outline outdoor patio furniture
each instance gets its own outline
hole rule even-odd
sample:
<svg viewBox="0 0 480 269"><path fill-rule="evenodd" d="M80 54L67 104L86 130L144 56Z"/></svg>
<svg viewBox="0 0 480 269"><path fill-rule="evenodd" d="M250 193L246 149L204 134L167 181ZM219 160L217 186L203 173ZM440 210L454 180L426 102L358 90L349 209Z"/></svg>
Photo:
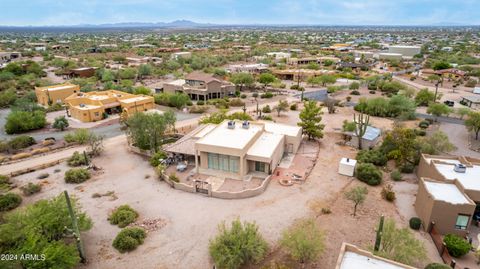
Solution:
<svg viewBox="0 0 480 269"><path fill-rule="evenodd" d="M179 163L176 168L176 170L180 172L184 172L187 168L187 165L183 163Z"/></svg>

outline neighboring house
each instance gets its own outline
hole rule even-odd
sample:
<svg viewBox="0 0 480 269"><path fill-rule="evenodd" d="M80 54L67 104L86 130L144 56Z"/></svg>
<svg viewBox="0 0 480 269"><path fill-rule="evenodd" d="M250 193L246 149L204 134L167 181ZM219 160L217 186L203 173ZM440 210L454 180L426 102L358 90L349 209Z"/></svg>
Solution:
<svg viewBox="0 0 480 269"><path fill-rule="evenodd" d="M480 108L480 97L478 96L462 96L462 101L461 99L460 104L462 104L471 108Z"/></svg>
<svg viewBox="0 0 480 269"><path fill-rule="evenodd" d="M35 87L35 93L37 98L37 102L41 105L45 106L49 106L55 103L65 103L65 99L75 93L80 92L80 86L66 83L68 84L63 84L50 86L40 87Z"/></svg>
<svg viewBox="0 0 480 269"><path fill-rule="evenodd" d="M205 101L210 99L221 98L229 95L235 93L235 85L216 76L197 71L189 74L185 76L185 80L178 80L171 82L163 84L163 91L167 93L184 93L188 95L193 100L200 100Z"/></svg>
<svg viewBox="0 0 480 269"><path fill-rule="evenodd" d="M181 58L186 59L187 59L191 58L192 54L191 52L175 52L171 54L171 59L177 60Z"/></svg>
<svg viewBox="0 0 480 269"><path fill-rule="evenodd" d="M0 51L0 65L8 63L15 59L19 58L21 57L21 53L17 52L4 52Z"/></svg>
<svg viewBox="0 0 480 269"><path fill-rule="evenodd" d="M258 74L263 73L268 71L268 64L257 63L255 64L243 64L229 65L229 67L225 69L227 72L234 73L247 72L245 73Z"/></svg>
<svg viewBox="0 0 480 269"><path fill-rule="evenodd" d="M455 68L450 68L448 69L438 70L426 69L422 70L422 75L427 78L428 76L433 75L437 75L441 77L446 78L462 79L466 77L466 72Z"/></svg>
<svg viewBox="0 0 480 269"><path fill-rule="evenodd" d="M265 54L267 55L265 56L270 57L275 59L275 60L288 59L291 57L291 53L283 52L270 52Z"/></svg>
<svg viewBox="0 0 480 269"><path fill-rule="evenodd" d="M419 184L418 192L416 196L415 209L426 231L430 230L433 222L435 225L435 229L441 234L445 234L454 233L464 237L467 233L467 229L471 222L476 206L475 202L463 193L461 185L457 179L450 182L443 182L421 177Z"/></svg>
<svg viewBox="0 0 480 269"><path fill-rule="evenodd" d="M309 78L309 77L320 76L320 75L334 73L333 71L326 70L322 70L300 69L287 69L279 70L281 69L277 69L272 71L272 74L276 76L278 78L282 80L288 80L297 81L300 76L300 80L305 80Z"/></svg>
<svg viewBox="0 0 480 269"><path fill-rule="evenodd" d="M362 147L363 149L372 148L377 144L380 139L381 135L381 130L378 128L371 126L367 126L365 134L362 137ZM352 146L357 147L358 147L359 143L358 136L354 133L356 132L345 132L345 135L350 136L351 138L350 142Z"/></svg>
<svg viewBox="0 0 480 269"><path fill-rule="evenodd" d="M78 78L76 77L82 78L86 78L94 76L97 68L93 67L80 67L82 68L78 68L70 70L66 75L71 78Z"/></svg>
<svg viewBox="0 0 480 269"><path fill-rule="evenodd" d="M271 174L279 164L285 154L291 153L292 154L296 153L302 140L302 130L300 127L268 122L231 121L227 120L217 125L213 124L203 125L172 145L166 147L165 150L172 153L185 155L188 159L194 159L196 167L196 172L202 174L221 175L235 179L243 179L250 174L259 173L266 175Z"/></svg>
<svg viewBox="0 0 480 269"><path fill-rule="evenodd" d="M83 122L92 122L101 120L105 118L105 116L110 114L125 113L121 116L127 117L137 112L142 112L150 110L154 108L154 99L152 96L136 95L114 90L109 90L105 91L98 91L73 94L65 99L68 109L68 115Z"/></svg>
<svg viewBox="0 0 480 269"><path fill-rule="evenodd" d="M464 235L476 213L475 210L476 205L480 203L480 160L468 157L444 156L438 156L422 154L417 171L417 176L424 179L427 184L423 187L419 187L419 191L415 205L418 214L422 219L425 230L431 226L429 222L437 220L435 224L436 229L442 234L453 233ZM434 185L430 179L450 185ZM467 198L465 202L458 193L459 191ZM433 195L436 189L441 195ZM450 193L445 193L448 187ZM444 210L438 210L438 205ZM424 197L429 196L433 196L428 199ZM468 216L468 222L464 223ZM457 201L462 200L462 203ZM454 190L455 187L458 191Z"/></svg>
<svg viewBox="0 0 480 269"><path fill-rule="evenodd" d="M393 53L400 54L404 57L410 57L410 58L416 55L421 53L421 48L422 47L418 46L398 45L388 46L388 53Z"/></svg>
<svg viewBox="0 0 480 269"><path fill-rule="evenodd" d="M382 60L392 60L401 61L403 59L403 55L399 53L379 53L378 56L379 59Z"/></svg>
<svg viewBox="0 0 480 269"><path fill-rule="evenodd" d="M377 256L376 256L370 252L360 249L353 245L347 243L343 243L336 264L335 269L416 269L416 268Z"/></svg>

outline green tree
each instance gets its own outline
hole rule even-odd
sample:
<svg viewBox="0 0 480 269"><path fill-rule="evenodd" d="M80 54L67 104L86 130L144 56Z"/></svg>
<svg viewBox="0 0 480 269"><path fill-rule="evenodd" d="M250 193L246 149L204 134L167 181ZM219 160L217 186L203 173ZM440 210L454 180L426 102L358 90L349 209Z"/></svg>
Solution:
<svg viewBox="0 0 480 269"><path fill-rule="evenodd" d="M414 165L418 162L419 158L420 150L420 146L416 137L415 131L411 129L400 126L395 126L393 130L387 132L380 148L390 159L394 159L397 161L397 165L402 166L408 164Z"/></svg>
<svg viewBox="0 0 480 269"><path fill-rule="evenodd" d="M253 85L254 81L254 80L253 76L249 73L242 72L240 73L235 73L231 75L230 80L231 82L240 87L239 90L242 91L243 87L249 87Z"/></svg>
<svg viewBox="0 0 480 269"><path fill-rule="evenodd" d="M368 193L367 187L363 186L358 186L351 189L344 194L346 198L354 203L354 208L353 215L355 218L358 205L362 204L365 200Z"/></svg>
<svg viewBox="0 0 480 269"><path fill-rule="evenodd" d="M451 68L451 66L448 62L442 61L438 61L433 64L433 70L441 70Z"/></svg>
<svg viewBox="0 0 480 269"><path fill-rule="evenodd" d="M303 264L304 263L315 261L323 251L325 247L323 232L319 229L314 219L304 219L297 221L287 230L283 232L283 235L280 243L287 251L293 259Z"/></svg>
<svg viewBox="0 0 480 269"><path fill-rule="evenodd" d="M429 103L434 102L435 94L432 92L427 89L429 88L425 88L423 89L422 89L416 94L415 99L416 104L420 106L427 106Z"/></svg>
<svg viewBox="0 0 480 269"><path fill-rule="evenodd" d="M26 253L45 254L45 260L20 260L14 261L17 267L22 268L55 268L64 269L75 268L80 260L79 254L74 244L68 238L73 228L66 201L63 194L50 200L41 200L35 203L16 210L4 215L4 220L0 226L0 252L20 255ZM91 228L92 224L91 220L85 213L80 211L78 204L75 199L71 199L73 209L76 215L78 224L80 231L85 231ZM0 267L9 265L3 261L0 261ZM11 265L12 261L8 261Z"/></svg>
<svg viewBox="0 0 480 269"><path fill-rule="evenodd" d="M471 112L468 116L468 117L465 121L465 125L468 130L469 131L473 131L475 134L475 139L478 140L478 138L480 131L480 112Z"/></svg>
<svg viewBox="0 0 480 269"><path fill-rule="evenodd" d="M435 121L437 121L439 116L445 115L450 115L448 114L452 113L452 109L445 104L439 103L430 103L427 109L427 113L435 116Z"/></svg>
<svg viewBox="0 0 480 269"><path fill-rule="evenodd" d="M147 76L150 76L152 73L152 66L149 64L143 64L138 67L138 75L140 79L142 79Z"/></svg>
<svg viewBox="0 0 480 269"><path fill-rule="evenodd" d="M10 89L2 92L0 92L0 108L8 107L10 105L14 103L16 99L16 95L14 90ZM1 82L1 78L0 80Z"/></svg>
<svg viewBox="0 0 480 269"><path fill-rule="evenodd" d="M460 117L460 119L462 119L471 112L471 109L470 109L466 107L461 107L456 110L456 115L457 113Z"/></svg>
<svg viewBox="0 0 480 269"><path fill-rule="evenodd" d="M336 77L333 75L329 75L325 74L318 77L319 81L322 85L322 86L326 86L328 84L332 84L336 82Z"/></svg>
<svg viewBox="0 0 480 269"><path fill-rule="evenodd" d="M115 76L113 72L109 70L105 70L102 74L101 79L102 82L106 82L113 81L115 78Z"/></svg>
<svg viewBox="0 0 480 269"><path fill-rule="evenodd" d="M447 153L452 151L456 149L456 146L451 143L450 142L448 137L444 132L440 131L435 131L432 135L425 137L421 137L417 138L420 142L422 154L423 153L434 155L437 155L441 153Z"/></svg>
<svg viewBox="0 0 480 269"><path fill-rule="evenodd" d="M171 95L169 99L169 105L174 107L178 109L180 109L184 107L190 101L190 97L188 95L181 93L176 93L172 95Z"/></svg>
<svg viewBox="0 0 480 269"><path fill-rule="evenodd" d="M263 259L267 253L268 247L267 243L258 231L258 226L254 223L246 222L242 224L239 219L232 221L230 229L223 223L218 227L219 233L214 239L210 241L209 248L209 252L215 263L218 268L232 269L236 269L248 263L258 263L263 260Z"/></svg>
<svg viewBox="0 0 480 269"><path fill-rule="evenodd" d="M54 123L52 125L53 128L58 129L61 131L64 131L69 125L69 123L65 116L59 116L54 119Z"/></svg>
<svg viewBox="0 0 480 269"><path fill-rule="evenodd" d="M148 88L143 86L138 86L140 87L136 87L133 91L134 95L135 94L141 95L139 94L146 95L152 95L152 91Z"/></svg>
<svg viewBox="0 0 480 269"><path fill-rule="evenodd" d="M284 100L280 100L277 105L273 108L276 112L277 110L277 115L280 116L280 113L283 111L288 111L289 106L288 101Z"/></svg>
<svg viewBox="0 0 480 269"><path fill-rule="evenodd" d="M165 135L168 130L172 130L176 120L175 115L172 111L168 111L162 114L156 113L147 114L143 113L136 113L128 118L126 122L127 128L127 132L133 144L143 150L150 150L154 152L158 151L160 147L165 141Z"/></svg>
<svg viewBox="0 0 480 269"><path fill-rule="evenodd" d="M46 121L45 112L36 110L32 112L20 111L12 111L7 117L5 125L5 132L8 134L14 134L42 128L46 125Z"/></svg>
<svg viewBox="0 0 480 269"><path fill-rule="evenodd" d="M276 78L273 74L269 73L263 73L259 76L258 81L258 82L264 85L264 88L268 86L269 84L273 83L276 79Z"/></svg>
<svg viewBox="0 0 480 269"><path fill-rule="evenodd" d="M349 85L349 89L352 90L358 90L360 88L360 84L357 82L353 82Z"/></svg>
<svg viewBox="0 0 480 269"><path fill-rule="evenodd" d="M302 127L303 133L307 135L309 139L322 138L323 134L324 125L321 124L322 116L321 107L316 105L318 104L314 101L305 101L304 104L304 109L300 112L299 117L301 122L298 123L298 126Z"/></svg>
<svg viewBox="0 0 480 269"><path fill-rule="evenodd" d="M409 228L397 228L394 219L386 219L383 229L381 242L379 250L375 254L398 262L413 266L424 260L426 257L426 250L423 242L415 238L414 234L410 230Z"/></svg>

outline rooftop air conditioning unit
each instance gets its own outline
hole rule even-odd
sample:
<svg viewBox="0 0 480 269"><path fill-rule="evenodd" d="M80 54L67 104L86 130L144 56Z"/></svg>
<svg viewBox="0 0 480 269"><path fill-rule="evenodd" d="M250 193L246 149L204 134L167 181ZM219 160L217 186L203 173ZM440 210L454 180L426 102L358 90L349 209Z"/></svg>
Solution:
<svg viewBox="0 0 480 269"><path fill-rule="evenodd" d="M234 129L235 127L235 121L229 121L227 127L229 129Z"/></svg>
<svg viewBox="0 0 480 269"><path fill-rule="evenodd" d="M242 128L244 129L248 129L250 124L250 122L248 121L244 121L242 124Z"/></svg>
<svg viewBox="0 0 480 269"><path fill-rule="evenodd" d="M462 164L455 164L454 169L455 172L460 173L465 173L466 171L466 166Z"/></svg>

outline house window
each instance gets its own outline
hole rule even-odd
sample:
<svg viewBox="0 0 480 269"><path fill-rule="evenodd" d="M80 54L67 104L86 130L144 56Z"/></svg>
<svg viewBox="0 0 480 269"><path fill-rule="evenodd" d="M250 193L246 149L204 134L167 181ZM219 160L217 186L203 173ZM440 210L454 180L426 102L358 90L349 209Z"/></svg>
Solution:
<svg viewBox="0 0 480 269"><path fill-rule="evenodd" d="M261 162L255 162L255 171L260 172L265 172L265 163Z"/></svg>
<svg viewBox="0 0 480 269"><path fill-rule="evenodd" d="M456 223L455 226L456 229L465 230L467 228L470 217L469 215L465 215L459 214L457 217Z"/></svg>
<svg viewBox="0 0 480 269"><path fill-rule="evenodd" d="M237 157L226 155L212 153L208 153L208 167L209 169L226 171L227 172L237 173L239 169L239 157Z"/></svg>
<svg viewBox="0 0 480 269"><path fill-rule="evenodd" d="M94 113L97 118L99 116L99 112L96 112Z"/></svg>

